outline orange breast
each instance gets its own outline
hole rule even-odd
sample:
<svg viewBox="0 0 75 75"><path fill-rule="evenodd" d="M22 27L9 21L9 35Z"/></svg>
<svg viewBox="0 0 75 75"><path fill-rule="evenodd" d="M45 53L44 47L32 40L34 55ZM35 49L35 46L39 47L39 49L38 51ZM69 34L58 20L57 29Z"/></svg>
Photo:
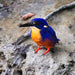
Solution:
<svg viewBox="0 0 75 75"><path fill-rule="evenodd" d="M40 29L39 29L35 27L30 28L32 29L31 34L31 36L34 42L36 42L38 44L41 40Z"/></svg>
<svg viewBox="0 0 75 75"><path fill-rule="evenodd" d="M47 39L44 41L43 42L40 34L40 29L36 28L37 27L32 27L31 36L34 42L35 42L40 46L46 46L44 47L49 48L50 46L50 48L54 46L54 45L51 41Z"/></svg>

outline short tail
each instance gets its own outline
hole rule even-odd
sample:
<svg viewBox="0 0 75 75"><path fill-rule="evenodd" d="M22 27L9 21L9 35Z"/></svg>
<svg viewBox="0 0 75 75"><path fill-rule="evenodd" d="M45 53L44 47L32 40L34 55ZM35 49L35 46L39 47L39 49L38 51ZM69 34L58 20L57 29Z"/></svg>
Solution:
<svg viewBox="0 0 75 75"><path fill-rule="evenodd" d="M59 43L60 39L57 39L57 43Z"/></svg>
<svg viewBox="0 0 75 75"><path fill-rule="evenodd" d="M60 40L61 39L57 39L59 43Z"/></svg>

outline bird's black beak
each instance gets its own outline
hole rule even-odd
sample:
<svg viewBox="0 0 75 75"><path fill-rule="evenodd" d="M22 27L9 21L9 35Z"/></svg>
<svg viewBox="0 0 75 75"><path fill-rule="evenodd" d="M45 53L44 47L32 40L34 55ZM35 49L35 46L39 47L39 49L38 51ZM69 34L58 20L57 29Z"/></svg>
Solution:
<svg viewBox="0 0 75 75"><path fill-rule="evenodd" d="M30 23L26 23L24 24L20 24L19 27L24 27L35 26L35 24Z"/></svg>

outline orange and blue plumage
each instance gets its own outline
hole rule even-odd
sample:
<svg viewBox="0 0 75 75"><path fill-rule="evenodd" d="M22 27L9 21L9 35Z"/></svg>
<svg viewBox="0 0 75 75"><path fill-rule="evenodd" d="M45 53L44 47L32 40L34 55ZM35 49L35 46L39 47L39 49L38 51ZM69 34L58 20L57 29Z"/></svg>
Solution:
<svg viewBox="0 0 75 75"><path fill-rule="evenodd" d="M34 42L36 42L39 46L37 50L34 51L37 52L41 49L40 46L45 46L47 49L47 51L42 54L46 54L47 53L51 50L49 49L54 47L56 43L58 43L59 40L56 36L56 34L52 27L47 24L49 23L45 22L47 21L42 18L36 18L30 21L32 22L29 23L25 23L27 24L20 25L20 27L33 26L31 29L32 29L31 32L31 36Z"/></svg>

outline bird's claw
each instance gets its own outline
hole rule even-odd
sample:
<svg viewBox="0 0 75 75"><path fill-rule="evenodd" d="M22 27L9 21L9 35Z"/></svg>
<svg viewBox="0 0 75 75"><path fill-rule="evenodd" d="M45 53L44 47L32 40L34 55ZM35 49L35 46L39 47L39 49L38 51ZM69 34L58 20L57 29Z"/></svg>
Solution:
<svg viewBox="0 0 75 75"><path fill-rule="evenodd" d="M35 49L35 53L37 53L41 48L40 47L40 45L36 51Z"/></svg>

